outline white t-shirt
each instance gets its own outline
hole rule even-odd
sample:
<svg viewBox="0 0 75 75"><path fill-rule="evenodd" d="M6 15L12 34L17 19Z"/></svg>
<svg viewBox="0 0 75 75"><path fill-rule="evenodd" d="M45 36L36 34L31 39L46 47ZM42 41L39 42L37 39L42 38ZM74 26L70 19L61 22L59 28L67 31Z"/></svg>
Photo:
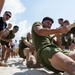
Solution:
<svg viewBox="0 0 75 75"><path fill-rule="evenodd" d="M12 43L15 45L14 48L15 49L19 48L18 47L18 43L16 42Z"/></svg>

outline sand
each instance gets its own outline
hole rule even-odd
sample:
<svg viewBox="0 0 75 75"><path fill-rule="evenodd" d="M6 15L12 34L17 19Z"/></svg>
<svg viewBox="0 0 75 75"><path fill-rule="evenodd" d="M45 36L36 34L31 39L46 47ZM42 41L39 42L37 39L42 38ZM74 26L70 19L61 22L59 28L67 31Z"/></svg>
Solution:
<svg viewBox="0 0 75 75"><path fill-rule="evenodd" d="M27 65L23 65L26 63L22 61L24 60L23 59L19 57L12 58L10 57L7 63L8 65L9 66L5 67L0 66L0 75L58 75L60 74L56 74L51 71L48 70L44 68L30 68L30 69L25 66ZM63 74L66 75L68 74ZM62 73L61 75L63 75Z"/></svg>

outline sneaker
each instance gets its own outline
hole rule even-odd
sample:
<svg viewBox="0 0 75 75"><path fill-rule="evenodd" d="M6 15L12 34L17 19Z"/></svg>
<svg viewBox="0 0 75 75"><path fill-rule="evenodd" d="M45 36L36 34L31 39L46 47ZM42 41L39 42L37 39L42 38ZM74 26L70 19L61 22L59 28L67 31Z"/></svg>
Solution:
<svg viewBox="0 0 75 75"><path fill-rule="evenodd" d="M1 62L0 60L0 66L8 67L7 66L7 64L3 61Z"/></svg>

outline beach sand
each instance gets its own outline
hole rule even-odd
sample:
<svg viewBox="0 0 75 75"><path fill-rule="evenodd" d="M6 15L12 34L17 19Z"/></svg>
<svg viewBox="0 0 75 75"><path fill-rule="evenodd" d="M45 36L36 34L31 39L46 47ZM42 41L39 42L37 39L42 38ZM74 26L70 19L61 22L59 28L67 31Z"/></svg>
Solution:
<svg viewBox="0 0 75 75"><path fill-rule="evenodd" d="M23 62L23 59L19 57L13 58L10 57L7 63L9 64L7 65L9 66L5 67L0 66L0 75L58 75L60 74L56 74L51 71L48 70L44 68L33 68L35 69L31 68L27 68L25 64L24 66L25 62ZM68 74L63 74L66 75ZM62 73L61 75L63 75Z"/></svg>

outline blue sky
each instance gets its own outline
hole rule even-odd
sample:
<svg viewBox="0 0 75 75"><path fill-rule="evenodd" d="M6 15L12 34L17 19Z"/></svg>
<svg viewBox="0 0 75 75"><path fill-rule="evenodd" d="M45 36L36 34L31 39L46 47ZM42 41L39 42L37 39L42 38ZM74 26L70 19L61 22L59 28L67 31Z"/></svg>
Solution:
<svg viewBox="0 0 75 75"><path fill-rule="evenodd" d="M52 28L56 28L59 27L58 20L58 18L63 18L64 20L66 19L70 21L70 23L73 23L75 19L75 9L74 11L75 4L75 0L6 0L2 11L1 16L4 12L4 11L8 10L12 12L13 16L12 14L12 18L6 23L12 22L11 23L14 25L12 26L17 25L20 27L20 31L19 29L18 33L16 33L16 37L13 39L17 39L19 40L21 36L26 36L27 32L30 31L31 31L31 27L34 22L37 21L42 21L42 18L46 16L48 16L54 19L54 23L52 27Z"/></svg>

